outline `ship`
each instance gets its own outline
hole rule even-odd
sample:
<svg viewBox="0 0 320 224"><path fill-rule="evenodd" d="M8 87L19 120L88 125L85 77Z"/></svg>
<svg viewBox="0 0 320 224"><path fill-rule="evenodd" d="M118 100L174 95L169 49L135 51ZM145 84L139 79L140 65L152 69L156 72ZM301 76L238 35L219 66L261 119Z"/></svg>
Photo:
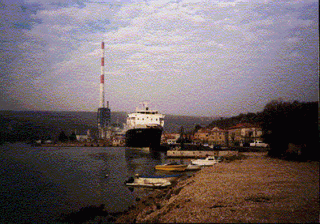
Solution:
<svg viewBox="0 0 320 224"><path fill-rule="evenodd" d="M160 147L161 137L163 131L164 123L164 119L165 115L161 114L156 110L151 110L148 106L146 102L142 103L142 108L136 108L136 112L130 113L127 116L125 137L125 141L126 147L142 148L157 149Z"/></svg>

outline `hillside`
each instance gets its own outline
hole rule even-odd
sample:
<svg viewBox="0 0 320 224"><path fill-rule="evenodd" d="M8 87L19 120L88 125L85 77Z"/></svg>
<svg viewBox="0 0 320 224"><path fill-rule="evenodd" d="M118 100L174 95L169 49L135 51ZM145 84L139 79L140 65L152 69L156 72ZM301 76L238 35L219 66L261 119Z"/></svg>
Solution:
<svg viewBox="0 0 320 224"><path fill-rule="evenodd" d="M53 139L63 130L68 136L74 131L81 134L84 133L89 129L94 136L97 132L97 119L96 112L66 112L44 111L0 111L0 122L1 126L0 135L1 139L9 141L37 139ZM186 116L170 115L166 115L165 120L165 132L179 132L182 125L186 131L193 129L196 124L203 126L205 126L212 122L212 118L202 117ZM112 123L119 123L122 127L126 120L127 112L112 112L111 116L112 118Z"/></svg>

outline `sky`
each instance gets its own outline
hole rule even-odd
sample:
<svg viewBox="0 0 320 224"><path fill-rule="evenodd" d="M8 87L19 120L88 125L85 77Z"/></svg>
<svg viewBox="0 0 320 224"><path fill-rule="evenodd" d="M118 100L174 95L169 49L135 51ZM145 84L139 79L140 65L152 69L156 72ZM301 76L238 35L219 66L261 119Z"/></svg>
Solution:
<svg viewBox="0 0 320 224"><path fill-rule="evenodd" d="M131 1L127 0L0 0L0 94L0 110L82 111L96 111L99 106L99 91L101 67L101 42L105 41L105 99L109 102L111 111L133 112L141 101L147 101L152 109L158 109L162 114L220 117L234 116L244 113L262 111L265 105L272 100L277 100L307 102L318 101L319 91L319 57L318 0L300 0L281 1L257 0L253 1L237 0L232 1L184 0Z"/></svg>

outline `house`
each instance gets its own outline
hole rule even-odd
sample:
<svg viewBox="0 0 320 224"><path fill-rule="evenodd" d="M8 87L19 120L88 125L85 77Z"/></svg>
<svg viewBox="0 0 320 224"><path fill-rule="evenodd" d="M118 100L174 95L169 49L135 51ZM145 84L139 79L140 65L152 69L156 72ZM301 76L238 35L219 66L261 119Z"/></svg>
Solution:
<svg viewBox="0 0 320 224"><path fill-rule="evenodd" d="M194 134L193 139L193 141L196 143L208 143L209 139L209 137L211 130L207 128L201 128Z"/></svg>
<svg viewBox="0 0 320 224"><path fill-rule="evenodd" d="M202 128L197 131L194 135L193 141L196 143L206 144L211 145L216 145L227 146L228 140L227 136L228 136L227 130L221 129L217 127L215 127L211 129L207 128Z"/></svg>
<svg viewBox="0 0 320 224"><path fill-rule="evenodd" d="M249 146L250 143L256 141L263 141L262 137L263 131L262 133L262 128L257 125L253 124L245 123L241 123L229 128L228 131L228 141L230 146Z"/></svg>
<svg viewBox="0 0 320 224"><path fill-rule="evenodd" d="M123 129L119 126L121 125L114 125L110 131L110 134L109 134L111 141L112 146L125 146L125 129Z"/></svg>
<svg viewBox="0 0 320 224"><path fill-rule="evenodd" d="M125 146L125 136L123 135L116 135L118 136L114 136L111 138L111 142L112 146Z"/></svg>
<svg viewBox="0 0 320 224"><path fill-rule="evenodd" d="M91 133L90 135L90 130L88 129L86 134L76 134L76 140L82 142L88 142L92 140Z"/></svg>
<svg viewBox="0 0 320 224"><path fill-rule="evenodd" d="M161 140L163 143L172 144L176 144L178 139L180 138L180 134L174 133L164 133L161 138Z"/></svg>
<svg viewBox="0 0 320 224"><path fill-rule="evenodd" d="M202 128L197 131L194 135L194 142L197 143L212 145L229 146L249 146L250 143L256 141L263 141L262 136L262 128L257 125L246 123L241 123L227 129L227 130L216 127L211 129L207 128Z"/></svg>
<svg viewBox="0 0 320 224"><path fill-rule="evenodd" d="M219 127L215 127L210 131L209 135L208 142L210 145L217 145L224 146L228 146L228 131L223 129L217 128Z"/></svg>

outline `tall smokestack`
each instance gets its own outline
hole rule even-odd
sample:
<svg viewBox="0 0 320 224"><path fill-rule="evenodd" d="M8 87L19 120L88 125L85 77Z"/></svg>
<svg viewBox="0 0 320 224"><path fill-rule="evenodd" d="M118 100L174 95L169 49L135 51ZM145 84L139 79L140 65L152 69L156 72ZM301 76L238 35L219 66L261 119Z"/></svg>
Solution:
<svg viewBox="0 0 320 224"><path fill-rule="evenodd" d="M102 40L101 45L101 67L100 86L100 101L97 116L97 121L99 133L99 139L105 140L109 138L110 138L111 134L109 126L111 122L111 111L109 108L109 101L107 104L107 108L105 108L105 102L104 83L104 53L105 55L104 48L104 43Z"/></svg>
<svg viewBox="0 0 320 224"><path fill-rule="evenodd" d="M105 107L104 90L104 42L102 42L101 45L101 68L100 85L100 102L99 106L100 108L104 108Z"/></svg>

